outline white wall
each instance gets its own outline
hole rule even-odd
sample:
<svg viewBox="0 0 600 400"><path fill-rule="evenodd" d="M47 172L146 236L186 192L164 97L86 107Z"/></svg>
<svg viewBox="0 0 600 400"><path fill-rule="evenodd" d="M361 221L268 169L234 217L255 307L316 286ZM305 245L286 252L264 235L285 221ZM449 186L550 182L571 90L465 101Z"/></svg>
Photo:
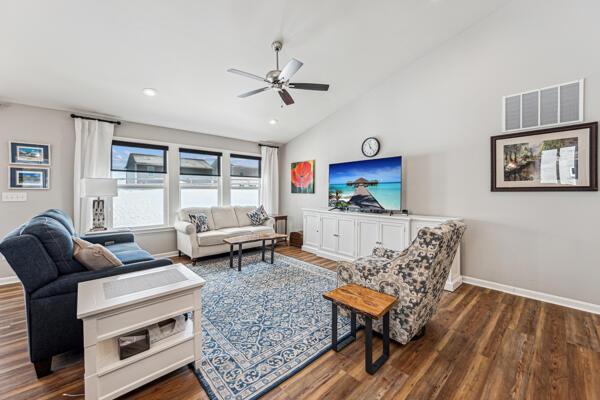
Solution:
<svg viewBox="0 0 600 400"><path fill-rule="evenodd" d="M38 213L50 208L60 208L71 214L73 210L73 174L74 128L73 121L68 112L12 104L0 106L0 169L0 192L8 191L7 173L8 161L8 142L12 140L29 141L36 143L50 143L52 151L52 162L50 180L50 190L27 190L28 202L0 202L0 238ZM250 153L260 153L257 143L191 132L134 123L124 122L115 128L115 136L177 143L181 144ZM176 239L175 232L171 230L166 232L138 234L137 239L139 244L153 254L172 252L176 250ZM6 277L13 276L13 272L4 260L0 258L0 281Z"/></svg>
<svg viewBox="0 0 600 400"><path fill-rule="evenodd" d="M328 163L363 159L359 146L365 137L376 136L382 141L381 157L404 155L406 207L413 213L464 217L468 226L463 249L463 274L469 276L588 302L600 304L600 258L597 222L600 218L600 196L597 192L555 193L490 193L490 137L501 132L501 96L586 77L585 100L586 121L600 120L600 54L598 50L600 2L592 0L522 0L515 1L432 52L391 76L375 88L286 145L281 155L281 208L291 216L291 229L301 229L301 207L327 207ZM290 194L289 165L293 161L316 159L316 194Z"/></svg>

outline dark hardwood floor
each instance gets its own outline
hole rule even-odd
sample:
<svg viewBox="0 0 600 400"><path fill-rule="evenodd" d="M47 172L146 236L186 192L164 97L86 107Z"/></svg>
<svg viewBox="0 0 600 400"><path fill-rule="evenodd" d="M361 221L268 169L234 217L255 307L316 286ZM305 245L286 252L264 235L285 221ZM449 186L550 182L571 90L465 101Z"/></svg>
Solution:
<svg viewBox="0 0 600 400"><path fill-rule="evenodd" d="M507 399L600 399L600 316L464 284L455 293L445 293L437 313L429 325L423 338L406 346L392 345L390 360L372 377L364 371L364 347L361 339L338 353L330 351L266 395L265 399ZM20 285L0 286L0 399L61 399L63 393L83 393L83 365L81 353L63 355L54 360L54 373L38 380L28 358L24 306ZM182 368L129 394L126 398L143 399L208 399L190 369ZM336 263L290 247L278 247L278 252L334 270ZM377 339L373 354L379 354L382 346ZM188 261L182 257L174 261Z"/></svg>

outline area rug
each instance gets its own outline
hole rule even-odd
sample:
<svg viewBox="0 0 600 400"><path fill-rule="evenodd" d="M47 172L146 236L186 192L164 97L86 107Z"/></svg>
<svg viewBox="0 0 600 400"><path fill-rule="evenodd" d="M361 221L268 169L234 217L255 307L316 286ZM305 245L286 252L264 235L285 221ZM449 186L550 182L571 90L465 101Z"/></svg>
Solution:
<svg viewBox="0 0 600 400"><path fill-rule="evenodd" d="M244 254L242 272L229 268L229 257L200 262L197 266L187 265L190 269L205 279L207 283L202 290L203 308L202 328L203 336L203 352L200 370L195 373L211 399L256 399L286 380L331 348L331 304L322 297L322 293L336 287L336 277L335 272L276 253L274 264L262 262L258 253ZM340 338L349 334L349 320L340 317L338 324Z"/></svg>

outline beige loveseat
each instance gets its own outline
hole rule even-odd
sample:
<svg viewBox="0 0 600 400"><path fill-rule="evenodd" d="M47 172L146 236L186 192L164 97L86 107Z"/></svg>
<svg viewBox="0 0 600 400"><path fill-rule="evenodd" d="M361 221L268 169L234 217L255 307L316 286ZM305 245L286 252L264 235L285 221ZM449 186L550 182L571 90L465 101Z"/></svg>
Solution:
<svg viewBox="0 0 600 400"><path fill-rule="evenodd" d="M271 217L261 225L253 226L247 213L257 207L248 206L234 206L232 207L194 207L181 209L177 215L177 220L174 225L177 233L177 247L179 251L194 260L200 257L229 252L229 245L223 243L223 239L244 235L266 232L274 232L274 221ZM208 218L209 231L197 233L194 225L189 222L189 214L204 213ZM244 248L256 247L263 244L260 242L245 244Z"/></svg>

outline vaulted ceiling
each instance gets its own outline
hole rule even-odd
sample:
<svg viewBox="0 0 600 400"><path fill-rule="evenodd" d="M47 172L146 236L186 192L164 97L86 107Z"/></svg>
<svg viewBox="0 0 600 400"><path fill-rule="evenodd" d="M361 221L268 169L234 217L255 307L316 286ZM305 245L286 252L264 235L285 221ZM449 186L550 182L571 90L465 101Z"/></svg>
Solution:
<svg viewBox="0 0 600 400"><path fill-rule="evenodd" d="M108 115L130 121L208 133L255 141L287 142L407 64L494 12L509 0L304 0L298 1L264 0L259 1L235 0L204 1L196 0L36 0L5 0L0 3L0 100L47 107ZM330 92L291 91L296 103L285 108L275 92L267 92L245 99L236 98L238 94L260 87L262 83L227 73L229 67L263 75L274 66L274 58L270 45L275 38L283 41L282 64L293 56L305 63L293 80L301 82L330 83ZM140 91L148 87L158 89L157 97L145 97ZM269 125L270 119L277 119L279 124Z"/></svg>

